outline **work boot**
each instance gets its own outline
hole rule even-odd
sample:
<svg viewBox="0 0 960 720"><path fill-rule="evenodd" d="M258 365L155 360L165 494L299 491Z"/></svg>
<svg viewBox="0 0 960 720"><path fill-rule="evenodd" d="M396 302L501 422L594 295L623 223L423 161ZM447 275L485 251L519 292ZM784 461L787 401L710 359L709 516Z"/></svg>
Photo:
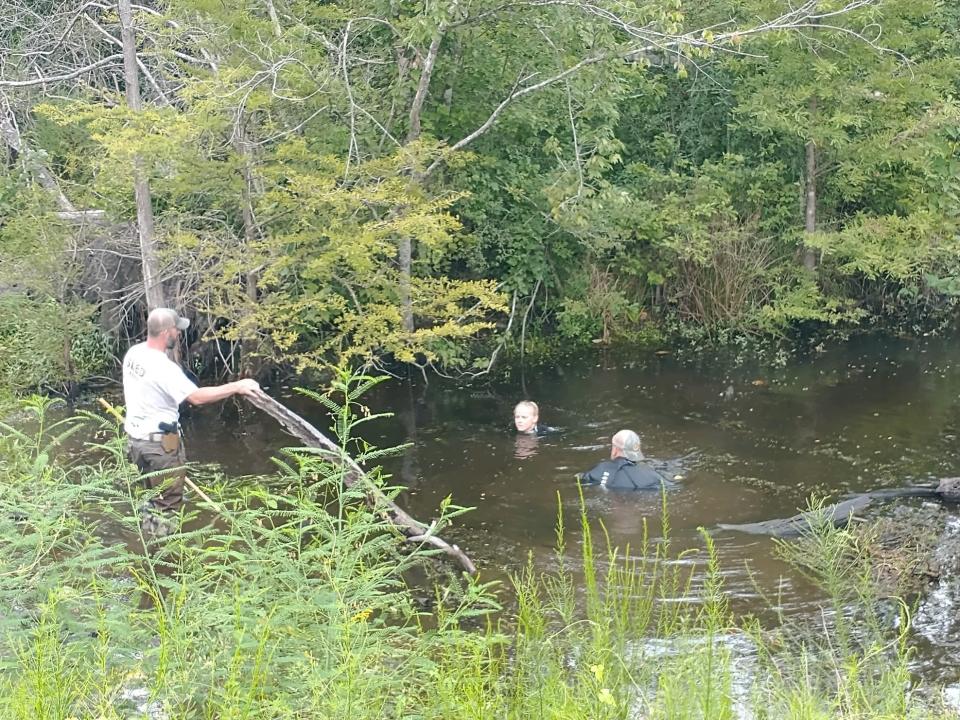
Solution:
<svg viewBox="0 0 960 720"><path fill-rule="evenodd" d="M162 513L152 508L148 504L141 508L141 529L145 537L156 539L160 539L168 536L176 532L177 526L176 517L167 517Z"/></svg>

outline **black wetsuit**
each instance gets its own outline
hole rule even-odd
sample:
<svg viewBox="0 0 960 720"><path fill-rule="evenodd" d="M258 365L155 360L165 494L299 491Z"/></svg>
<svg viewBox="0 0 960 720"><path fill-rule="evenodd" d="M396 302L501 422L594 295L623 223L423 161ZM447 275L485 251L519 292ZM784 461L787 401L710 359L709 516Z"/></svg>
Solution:
<svg viewBox="0 0 960 720"><path fill-rule="evenodd" d="M645 463L632 461L624 457L603 461L587 472L578 474L577 479L582 484L599 484L609 488L618 489L659 489L663 487L670 487L675 485Z"/></svg>
<svg viewBox="0 0 960 720"><path fill-rule="evenodd" d="M541 437L559 432L559 429L551 426L537 424L530 431L524 432L516 431L515 427L511 428L520 435L530 435L538 437Z"/></svg>

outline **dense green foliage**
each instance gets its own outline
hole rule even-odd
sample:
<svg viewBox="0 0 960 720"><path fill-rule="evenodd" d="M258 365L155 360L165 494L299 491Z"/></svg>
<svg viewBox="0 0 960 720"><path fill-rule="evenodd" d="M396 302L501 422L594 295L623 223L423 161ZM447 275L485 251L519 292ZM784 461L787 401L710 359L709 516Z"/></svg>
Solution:
<svg viewBox="0 0 960 720"><path fill-rule="evenodd" d="M168 0L136 13L146 109L133 114L122 103L123 76L109 63L50 93L48 85L6 88L25 145L0 177L0 253L18 262L2 269L0 292L25 293L33 302L122 301L124 309L137 307L136 265L108 296L94 288L88 266L103 252L138 257L122 224L94 234L56 220L49 184L34 188L42 165L76 208L102 209L118 224L133 219L134 158L140 158L151 185L168 296L206 318L200 330L236 344L229 369L238 370L240 355L304 369L339 355L466 371L483 367L494 345L553 334L566 346L650 337L652 328L677 327L714 337L734 333L777 335L827 326L911 326L943 318L960 290L957 159L958 12L953 4L931 0L880 0L812 3L798 16L784 0L624 3L454 1L449 4L347 0L323 5L307 0L271 0L237 5L199 0ZM9 48L39 51L4 67L9 80L60 73L116 51L117 15L105 8L68 4L48 16L24 16L20 31L4 35ZM48 255L66 233L82 251L63 258L59 290L10 271ZM103 326L115 334L131 326L110 318Z"/></svg>
<svg viewBox="0 0 960 720"><path fill-rule="evenodd" d="M26 433L4 426L0 432L0 467L6 486L0 501L0 533L6 540L0 564L0 717L36 720L79 718L478 718L703 718L936 718L949 716L933 693L910 688L907 616L893 629L896 602L879 600L857 538L825 521L800 545L783 547L824 590L830 621L807 634L797 620L770 629L737 620L729 610L713 545L706 533L697 564L664 539L643 538L637 547L594 546L594 528L583 514L576 529L558 523L558 569L542 574L530 564L513 576L511 610L501 609L494 586L438 572L434 551L402 549L399 537L364 500L363 490L343 487L341 469L306 451L287 451L276 474L244 485L192 472L214 501L177 534L151 542L140 533L134 512L143 498L134 469L124 462L114 421L88 415L51 424L49 400L35 399L23 407L36 432ZM348 435L360 409L346 398L356 387L349 379L326 398L341 410L336 425ZM81 462L61 449L80 430L101 437ZM423 603L424 584L408 585L414 567L436 579L432 602Z"/></svg>
<svg viewBox="0 0 960 720"><path fill-rule="evenodd" d="M24 187L11 183L5 198L0 184L0 208L7 202L8 216L0 215L0 314L0 402L6 396L36 389L62 391L65 385L109 372L112 343L93 320L97 308L77 295L80 267L76 260L74 239L68 228L48 217L46 198Z"/></svg>

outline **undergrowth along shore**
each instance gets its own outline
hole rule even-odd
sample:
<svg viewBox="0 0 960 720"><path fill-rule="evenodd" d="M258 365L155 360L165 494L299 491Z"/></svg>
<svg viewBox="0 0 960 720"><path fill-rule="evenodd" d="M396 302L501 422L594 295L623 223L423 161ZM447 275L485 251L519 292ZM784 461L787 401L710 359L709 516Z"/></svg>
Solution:
<svg viewBox="0 0 960 720"><path fill-rule="evenodd" d="M52 423L51 401L34 397L25 404L33 432L0 426L0 540L0 718L333 718L597 718L951 718L935 688L918 688L908 672L909 613L899 601L881 598L857 536L823 522L799 543L780 546L790 560L821 585L828 600L815 628L784 620L773 629L732 615L726 602L719 563L709 534L703 533L707 562L693 569L671 542L665 504L663 538L644 536L636 547L612 547L600 524L582 514L572 529L558 516L556 570L544 572L530 563L512 577L510 610L501 606L496 585L439 571L432 550L410 550L364 500L362 490L344 488L339 469L306 450L289 450L277 459L277 472L240 485L220 477L203 478L204 490L218 505L185 522L180 533L156 542L141 535L135 511L144 500L136 470L123 459L123 442L115 421L87 413ZM365 379L341 374L328 394L344 446L371 461L383 453L351 439L360 414L353 391ZM426 608L407 580L412 569L429 566L434 598ZM57 452L67 438L80 432L96 439L80 457ZM462 511L449 503L442 509L443 523ZM698 602L665 602L692 595Z"/></svg>

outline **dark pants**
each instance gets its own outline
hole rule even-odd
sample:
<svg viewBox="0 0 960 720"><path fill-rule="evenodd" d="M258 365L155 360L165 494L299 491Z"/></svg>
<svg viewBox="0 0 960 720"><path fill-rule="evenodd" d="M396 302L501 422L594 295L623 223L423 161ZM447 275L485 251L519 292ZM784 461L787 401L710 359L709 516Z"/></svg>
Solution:
<svg viewBox="0 0 960 720"><path fill-rule="evenodd" d="M159 441L128 439L128 456L142 474L151 474L143 479L148 488L161 490L151 502L152 507L163 512L178 512L183 502L183 492L186 458L182 438L176 451L166 452Z"/></svg>

